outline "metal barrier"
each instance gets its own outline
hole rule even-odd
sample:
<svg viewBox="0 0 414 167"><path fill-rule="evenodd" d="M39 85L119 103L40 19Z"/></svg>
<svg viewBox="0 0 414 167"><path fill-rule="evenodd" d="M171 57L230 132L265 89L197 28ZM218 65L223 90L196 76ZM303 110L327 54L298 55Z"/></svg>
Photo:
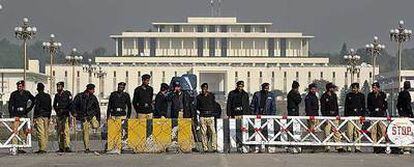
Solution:
<svg viewBox="0 0 414 167"><path fill-rule="evenodd" d="M28 148L32 147L31 134L31 123L29 118L1 118L0 121L1 122L0 127L3 130L1 134L0 147L1 148Z"/></svg>
<svg viewBox="0 0 414 167"><path fill-rule="evenodd" d="M410 118L370 117L329 117L289 116L244 116L241 125L243 145L262 145L299 146L352 146L361 147L365 146L376 147L414 147L413 140L408 144L394 143L389 140L386 134L382 134L380 138L376 140L371 137L370 133L379 126L386 128L389 126L392 121L399 120L409 121L413 123L414 119ZM356 138L351 140L346 128L351 125L356 129L354 131L359 134ZM331 126L328 133L323 135L320 134L327 125ZM413 132L410 130L411 139L414 137ZM337 138L335 142L335 134L337 134Z"/></svg>

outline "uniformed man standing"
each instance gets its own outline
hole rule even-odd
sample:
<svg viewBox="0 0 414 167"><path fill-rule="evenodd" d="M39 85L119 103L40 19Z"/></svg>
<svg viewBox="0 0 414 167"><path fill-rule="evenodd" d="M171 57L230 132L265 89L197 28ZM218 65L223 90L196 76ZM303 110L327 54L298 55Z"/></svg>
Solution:
<svg viewBox="0 0 414 167"><path fill-rule="evenodd" d="M64 90L64 83L62 82L58 82L57 85L57 92L55 95L53 103L53 107L56 113L57 119L57 133L59 144L59 148L58 152L71 152L70 145L70 128L69 124L70 120L70 113L72 100L72 96L70 91Z"/></svg>
<svg viewBox="0 0 414 167"><path fill-rule="evenodd" d="M249 97L248 93L244 91L244 82L239 80L236 84L236 89L229 92L227 102L227 115L230 119L231 118L241 119L243 115L250 115L251 113L250 107L249 104Z"/></svg>
<svg viewBox="0 0 414 167"><path fill-rule="evenodd" d="M299 110L299 104L301 103L302 99L302 98L299 92L299 84L297 81L293 81L292 86L292 88L289 92L287 96L287 112L288 116L298 116L300 115ZM289 128L289 130L294 136L296 140L299 140L300 138L300 126L298 121L296 120L294 120L292 124ZM301 148L299 147L293 147L288 150L292 153L296 153L301 152ZM289 141L294 141L294 140L289 134L288 137Z"/></svg>
<svg viewBox="0 0 414 167"><path fill-rule="evenodd" d="M17 90L11 93L9 100L8 109L10 117L15 119L16 120L12 125L12 129L17 132L17 129L20 124L20 122L18 118L28 118L28 113L33 109L35 98L29 91L25 90L25 83L24 81L20 81L16 83L17 87ZM24 139L25 135L24 130L23 129L19 131L19 137ZM14 144L18 144L18 139L13 137L12 142ZM26 151L22 150L18 150L18 153L26 153Z"/></svg>
<svg viewBox="0 0 414 167"><path fill-rule="evenodd" d="M50 95L44 92L44 84L40 83L37 84L37 89L38 93L35 97L34 116L33 114L34 122L34 126L38 140L39 150L34 153L38 153L41 154L46 153L47 145L48 141L49 121L51 114L52 107L51 104L51 99Z"/></svg>
<svg viewBox="0 0 414 167"><path fill-rule="evenodd" d="M111 93L107 109L107 118L108 122L111 121L121 121L127 118L130 118L131 114L132 107L131 106L131 101L130 97L128 93L124 92L126 84L127 83L121 82L119 83L118 84L118 90ZM112 142L108 142L108 146L107 149L108 153L120 154L121 153L122 145L122 140L115 140L119 142L116 143ZM117 136L122 139L122 133L121 136Z"/></svg>
<svg viewBox="0 0 414 167"><path fill-rule="evenodd" d="M202 140L203 150L207 152L213 152L217 150L216 143L217 141L216 136L215 123L214 114L216 109L215 104L215 98L214 94L208 91L208 84L204 82L201 86L202 92L196 98L196 107L197 109L200 113L200 118L201 130ZM209 150L209 143L211 144L210 146L211 150Z"/></svg>
<svg viewBox="0 0 414 167"><path fill-rule="evenodd" d="M170 103L171 101L171 108L170 106L171 113L170 117L173 118L192 118L193 114L193 110L192 105L193 100L191 98L189 93L181 90L181 86L179 82L174 82L173 85L173 92L170 93L167 98Z"/></svg>
<svg viewBox="0 0 414 167"><path fill-rule="evenodd" d="M411 105L411 97L409 91L410 87L411 89L410 81L405 81L403 85L403 90L399 93L398 98L397 105L398 113L400 117L411 118L413 118L414 117ZM403 153L406 154L410 154L410 148L406 147L407 148L403 148Z"/></svg>
<svg viewBox="0 0 414 167"><path fill-rule="evenodd" d="M164 83L162 83L159 91L155 98L154 113L154 118L166 118L168 113L168 104L167 95L169 88L168 84Z"/></svg>
<svg viewBox="0 0 414 167"><path fill-rule="evenodd" d="M322 95L320 99L321 111L322 116L326 116L333 117L339 116L338 100L335 92L337 87L332 83L327 83L326 86L326 92ZM342 137L339 131L333 129L337 129L338 126L340 122L338 119L332 120L333 124L328 121L325 125L324 131L325 133L325 137L328 137L331 133L335 133L333 137L335 142L341 142ZM345 152L341 145L335 148L340 153ZM328 146L325 151L328 152L330 151L330 147Z"/></svg>
<svg viewBox="0 0 414 167"><path fill-rule="evenodd" d="M260 115L276 115L276 110L275 95L271 92L269 90L269 83L264 83L261 85L262 89L263 90L254 93L250 106L250 108L253 113L253 114Z"/></svg>
<svg viewBox="0 0 414 167"><path fill-rule="evenodd" d="M319 116L319 103L318 98L316 94L318 91L317 85L314 83L312 83L308 85L308 93L305 98L305 110L306 116L310 116L312 117L316 116ZM316 131L316 125L320 124L319 123L319 121L315 119L310 118L308 121L308 126L309 132L315 133ZM312 152L316 152L316 148L313 148Z"/></svg>
<svg viewBox="0 0 414 167"><path fill-rule="evenodd" d="M352 83L351 86L352 91L348 93L345 98L344 115L344 116L348 117L349 116L365 116L365 107L366 109L365 102L365 96L362 92L361 94L359 87L359 83ZM352 141L354 141L358 139L360 135L359 129L354 125L357 125L360 129L362 125L361 125L360 121L354 121L353 123L349 122L348 121L347 128L347 134L348 138ZM356 146L358 147L355 147L355 152L361 152L360 147ZM350 152L352 147L348 147L348 151ZM358 143L361 141L357 141Z"/></svg>
<svg viewBox="0 0 414 167"><path fill-rule="evenodd" d="M88 84L86 90L83 92L76 95L73 102L73 114L76 118L76 119L81 121L82 125L83 134L83 138L85 150L85 153L90 153L90 143L89 136L90 130L91 128L96 129L100 128L99 127L100 121L99 123L100 117L100 108L98 100L96 96L94 95L95 91L95 85L93 84Z"/></svg>
<svg viewBox="0 0 414 167"><path fill-rule="evenodd" d="M151 76L147 74L146 74L142 76L142 85L137 87L134 91L133 101L133 105L135 110L137 114L137 118L144 119L152 119L153 115L152 107L153 95L153 89L149 84Z"/></svg>
<svg viewBox="0 0 414 167"><path fill-rule="evenodd" d="M378 82L376 82L372 84L372 92L369 93L367 99L367 107L370 113L371 118L372 117L385 117L389 114L387 114L387 110L388 106L386 98L386 94L380 90L380 86ZM379 122L372 126L371 133L371 138L375 144L380 138L381 138L385 136L386 130L386 126ZM385 148L381 147L374 147L374 153L383 153L385 152Z"/></svg>

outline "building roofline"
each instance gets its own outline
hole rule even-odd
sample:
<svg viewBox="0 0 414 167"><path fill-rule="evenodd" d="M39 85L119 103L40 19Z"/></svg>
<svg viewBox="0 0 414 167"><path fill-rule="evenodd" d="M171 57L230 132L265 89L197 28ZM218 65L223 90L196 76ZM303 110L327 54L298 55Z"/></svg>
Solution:
<svg viewBox="0 0 414 167"><path fill-rule="evenodd" d="M170 38L197 38L202 37L207 38L212 37L235 38L314 38L314 36L304 35L302 33L294 32L267 32L263 33L253 32L248 33L240 32L231 32L223 33L217 32L213 33L205 32L123 32L120 34L114 34L110 35L110 38L126 38L147 37Z"/></svg>

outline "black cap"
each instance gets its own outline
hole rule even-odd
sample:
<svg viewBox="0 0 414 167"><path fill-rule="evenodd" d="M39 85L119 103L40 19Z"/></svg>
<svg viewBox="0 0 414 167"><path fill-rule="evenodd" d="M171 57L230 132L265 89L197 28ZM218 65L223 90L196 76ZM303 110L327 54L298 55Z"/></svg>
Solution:
<svg viewBox="0 0 414 167"><path fill-rule="evenodd" d="M317 88L317 85L314 83L312 83L308 85L308 89Z"/></svg>
<svg viewBox="0 0 414 167"><path fill-rule="evenodd" d="M42 91L43 91L45 87L43 83L38 83L37 86L37 90Z"/></svg>
<svg viewBox="0 0 414 167"><path fill-rule="evenodd" d="M328 90L332 88L336 88L336 84L335 86L334 84L330 82L326 84L326 89Z"/></svg>
<svg viewBox="0 0 414 167"><path fill-rule="evenodd" d="M124 86L125 88L126 84L125 82L120 82L119 81L118 86Z"/></svg>
<svg viewBox="0 0 414 167"><path fill-rule="evenodd" d="M411 87L410 81L405 81L403 85L403 88L406 89L410 89Z"/></svg>
<svg viewBox="0 0 414 167"><path fill-rule="evenodd" d="M60 86L58 85L63 86L64 86L64 82L59 82L55 85Z"/></svg>
<svg viewBox="0 0 414 167"><path fill-rule="evenodd" d="M267 83L264 83L261 85L262 89L263 89L271 84Z"/></svg>
<svg viewBox="0 0 414 167"><path fill-rule="evenodd" d="M208 87L208 84L207 83L203 83L202 85L201 83L201 88Z"/></svg>
<svg viewBox="0 0 414 167"><path fill-rule="evenodd" d="M95 88L95 85L93 84L89 84L86 86L87 90L90 90Z"/></svg>
<svg viewBox="0 0 414 167"><path fill-rule="evenodd" d="M23 85L24 86L25 85L25 81L21 80L17 82L16 85Z"/></svg>
<svg viewBox="0 0 414 167"><path fill-rule="evenodd" d="M297 81L293 81L292 85L292 89L296 89L299 88L300 85L299 84Z"/></svg>
<svg viewBox="0 0 414 167"><path fill-rule="evenodd" d="M359 83L352 83L351 86L352 90L354 88L359 88Z"/></svg>
<svg viewBox="0 0 414 167"><path fill-rule="evenodd" d="M150 79L152 77L148 74L145 74L141 76L142 80Z"/></svg>
<svg viewBox="0 0 414 167"><path fill-rule="evenodd" d="M169 85L165 83L162 83L161 85L161 89L162 91L167 90L169 89Z"/></svg>
<svg viewBox="0 0 414 167"><path fill-rule="evenodd" d="M375 86L379 88L380 88L380 86L379 82L374 82L372 85L372 87Z"/></svg>
<svg viewBox="0 0 414 167"><path fill-rule="evenodd" d="M236 86L244 86L244 81L238 81L236 84Z"/></svg>
<svg viewBox="0 0 414 167"><path fill-rule="evenodd" d="M173 85L173 87L181 87L180 82L174 82Z"/></svg>

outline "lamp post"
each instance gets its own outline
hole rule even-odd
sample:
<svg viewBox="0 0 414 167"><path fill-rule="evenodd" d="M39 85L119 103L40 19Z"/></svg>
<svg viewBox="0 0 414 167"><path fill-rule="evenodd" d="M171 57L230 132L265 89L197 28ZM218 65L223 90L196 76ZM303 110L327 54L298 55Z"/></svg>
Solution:
<svg viewBox="0 0 414 167"><path fill-rule="evenodd" d="M92 75L95 70L96 70L96 65L95 67L92 63L92 59L88 59L88 63L82 66L83 72L89 73L88 74L88 82L91 83L92 81Z"/></svg>
<svg viewBox="0 0 414 167"><path fill-rule="evenodd" d="M73 48L70 54L71 55L66 56L65 59L68 64L72 67L72 79L71 81L72 93L75 94L75 66L79 64L82 60L83 58L82 56L78 56L77 49L75 48Z"/></svg>
<svg viewBox="0 0 414 167"><path fill-rule="evenodd" d="M104 78L105 78L107 74L102 68L99 64L94 72L95 78L96 76L99 80L99 85L100 93L99 95L101 99L104 97Z"/></svg>
<svg viewBox="0 0 414 167"><path fill-rule="evenodd" d="M384 48L385 50L385 45L380 44L377 36L374 36L374 40L370 43L365 46L368 53L370 53L373 59L372 83L374 83L376 79L375 77L376 75L376 70L375 72L376 65L376 61L377 57Z"/></svg>
<svg viewBox="0 0 414 167"><path fill-rule="evenodd" d="M360 72L359 62L360 60L360 56L357 55L354 49L350 49L349 53L346 55L344 55L344 58L347 64L347 72L350 72L351 76L351 83L355 82L354 81L354 75Z"/></svg>
<svg viewBox="0 0 414 167"><path fill-rule="evenodd" d="M397 56L398 60L397 79L397 91L401 86L401 68L402 70L401 63L401 50L402 52L403 43L411 39L412 34L412 30L406 29L404 26L404 21L402 20L400 20L398 27L395 29L391 29L390 32L390 37L391 41L395 41L397 44Z"/></svg>
<svg viewBox="0 0 414 167"><path fill-rule="evenodd" d="M50 61L49 78L49 93L52 94L53 90L53 79L54 81L53 74L53 69L54 57L61 47L62 45L61 43L55 40L55 36L54 34L50 34L50 38L49 41L44 42L43 41L42 46L45 51L46 52L50 54Z"/></svg>
<svg viewBox="0 0 414 167"><path fill-rule="evenodd" d="M24 41L23 42L22 46L23 48L23 80L26 81L27 60L27 41L34 38L35 35L37 31L37 28L33 26L30 25L28 17L23 19L23 24L20 26L15 27L14 31L16 39Z"/></svg>

